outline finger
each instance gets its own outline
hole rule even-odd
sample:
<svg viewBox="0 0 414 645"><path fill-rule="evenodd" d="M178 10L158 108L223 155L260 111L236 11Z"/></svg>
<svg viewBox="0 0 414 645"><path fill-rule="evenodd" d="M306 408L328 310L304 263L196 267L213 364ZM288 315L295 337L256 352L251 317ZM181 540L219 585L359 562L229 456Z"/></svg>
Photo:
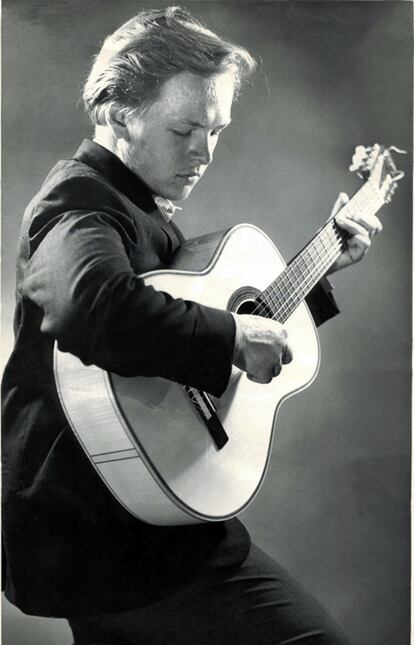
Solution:
<svg viewBox="0 0 414 645"><path fill-rule="evenodd" d="M287 332L285 328L283 326L279 331L279 333L284 341L287 337Z"/></svg>
<svg viewBox="0 0 414 645"><path fill-rule="evenodd" d="M261 372L263 373L252 375L254 374L248 373L247 374L247 378L251 381L260 384L267 384L271 382L273 377L274 376L272 372L268 373L265 373Z"/></svg>
<svg viewBox="0 0 414 645"><path fill-rule="evenodd" d="M331 212L330 217L331 218L335 216L349 201L349 198L347 194L343 192L340 192L338 196L337 200L336 200Z"/></svg>
<svg viewBox="0 0 414 645"><path fill-rule="evenodd" d="M362 223L366 226L367 230L372 231L373 236L374 234L382 232L383 228L382 222L380 220L377 216L373 215L371 217L367 218L360 218Z"/></svg>
<svg viewBox="0 0 414 645"><path fill-rule="evenodd" d="M371 241L369 237L370 236L360 234L356 234L358 235L354 235L348 242L348 245L357 248L365 253L367 252L371 245Z"/></svg>
<svg viewBox="0 0 414 645"><path fill-rule="evenodd" d="M285 364L289 364L293 359L293 353L291 348L287 343L282 354L282 363Z"/></svg>
<svg viewBox="0 0 414 645"><path fill-rule="evenodd" d="M368 234L372 237L383 230L382 224L378 217L374 215L365 214L360 212L350 212L346 208L346 212L338 215L336 219L337 223L340 223L341 220L346 221L353 221L359 224L365 228Z"/></svg>
<svg viewBox="0 0 414 645"><path fill-rule="evenodd" d="M282 361L278 361L280 362L276 362L273 368L273 372L272 376L276 377L281 373L282 367Z"/></svg>
<svg viewBox="0 0 414 645"><path fill-rule="evenodd" d="M341 213L334 218L339 227L343 229L352 235L366 235L369 239L369 231L364 225L352 218L348 216Z"/></svg>

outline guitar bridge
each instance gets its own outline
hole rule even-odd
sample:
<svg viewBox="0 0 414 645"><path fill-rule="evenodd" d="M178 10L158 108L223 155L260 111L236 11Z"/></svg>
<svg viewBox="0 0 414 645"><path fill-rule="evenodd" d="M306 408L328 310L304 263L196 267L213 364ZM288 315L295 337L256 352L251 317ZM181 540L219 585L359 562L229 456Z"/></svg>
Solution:
<svg viewBox="0 0 414 645"><path fill-rule="evenodd" d="M229 439L229 438L223 427L219 418L218 419L217 411L209 395L206 393L190 386L184 386L184 389L188 396L190 401L205 425L218 449L222 449Z"/></svg>

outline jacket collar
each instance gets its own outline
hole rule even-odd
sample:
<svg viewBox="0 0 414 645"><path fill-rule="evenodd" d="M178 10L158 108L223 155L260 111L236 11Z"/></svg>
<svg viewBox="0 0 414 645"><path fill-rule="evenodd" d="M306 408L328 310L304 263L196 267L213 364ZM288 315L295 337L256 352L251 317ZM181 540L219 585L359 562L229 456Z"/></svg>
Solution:
<svg viewBox="0 0 414 645"><path fill-rule="evenodd" d="M118 157L101 145L89 139L85 139L74 155L74 159L79 161L91 167L107 178L113 185L130 199L135 204L146 213L150 213L158 210L153 197L145 183L126 166Z"/></svg>
<svg viewBox="0 0 414 645"><path fill-rule="evenodd" d="M135 174L115 155L107 149L99 144L89 139L84 139L73 158L89 166L107 178L112 184L132 201L140 209L154 218L167 234L170 238L174 247L184 240L179 228L163 214L154 200L154 198L146 184Z"/></svg>

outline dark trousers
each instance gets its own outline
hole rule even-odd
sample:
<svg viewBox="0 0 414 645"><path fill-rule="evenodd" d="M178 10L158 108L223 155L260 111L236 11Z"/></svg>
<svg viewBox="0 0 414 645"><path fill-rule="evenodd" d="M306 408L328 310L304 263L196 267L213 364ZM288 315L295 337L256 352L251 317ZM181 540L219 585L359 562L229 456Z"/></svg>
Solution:
<svg viewBox="0 0 414 645"><path fill-rule="evenodd" d="M69 620L77 645L227 645L232 642L241 645L287 645L293 644L318 645L350 645L341 629L327 614L317 601L304 591L284 569L259 549L252 545L248 558L240 567L226 570L216 571L203 580L162 601L147 607L125 612Z"/></svg>

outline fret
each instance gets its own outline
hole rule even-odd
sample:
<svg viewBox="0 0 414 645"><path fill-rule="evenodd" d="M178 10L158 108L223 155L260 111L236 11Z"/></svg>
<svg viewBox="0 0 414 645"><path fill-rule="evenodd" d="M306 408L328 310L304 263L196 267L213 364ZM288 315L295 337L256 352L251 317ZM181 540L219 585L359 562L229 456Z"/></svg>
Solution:
<svg viewBox="0 0 414 645"><path fill-rule="evenodd" d="M324 225L304 249L297 255L277 278L259 295L256 313L271 317L281 322L285 322L297 307L326 273L339 256L344 248L345 233L341 231L333 218ZM355 211L364 212L370 215L375 214L384 203L380 193L368 182L343 206L342 211Z"/></svg>

